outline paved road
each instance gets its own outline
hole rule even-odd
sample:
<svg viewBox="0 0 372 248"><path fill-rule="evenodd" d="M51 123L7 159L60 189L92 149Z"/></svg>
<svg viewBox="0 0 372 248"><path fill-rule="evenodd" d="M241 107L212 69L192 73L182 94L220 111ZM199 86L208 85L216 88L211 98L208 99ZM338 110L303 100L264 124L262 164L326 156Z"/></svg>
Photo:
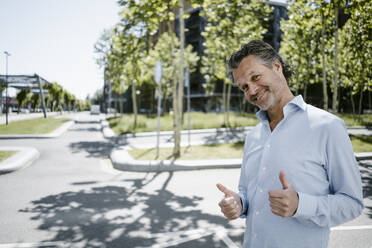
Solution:
<svg viewBox="0 0 372 248"><path fill-rule="evenodd" d="M206 170L155 174L121 172L111 169L108 155L114 144L103 139L98 121L99 116L82 115L76 118L80 121L59 138L44 140L31 139L23 140L2 140L1 145L13 146L18 145L36 147L42 155L30 166L12 173L0 175L0 247L21 247L14 244L22 242L22 247L151 247L156 244L160 247L237 247L241 246L244 221L238 220L229 222L221 216L217 203L223 196L215 189L215 183L220 182L233 189L237 187L239 169ZM372 248L372 181L372 161L366 161L360 166L364 183L366 208L362 216L340 229L332 230L330 248L354 247Z"/></svg>

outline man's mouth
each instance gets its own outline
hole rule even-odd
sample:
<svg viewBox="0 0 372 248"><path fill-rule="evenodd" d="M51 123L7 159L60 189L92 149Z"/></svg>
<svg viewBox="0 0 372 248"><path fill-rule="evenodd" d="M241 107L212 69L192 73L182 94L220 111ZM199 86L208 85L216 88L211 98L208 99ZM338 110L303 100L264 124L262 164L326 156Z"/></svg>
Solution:
<svg viewBox="0 0 372 248"><path fill-rule="evenodd" d="M263 89L256 94L252 100L256 103L258 103L256 102L262 100L263 97L268 90L265 88Z"/></svg>

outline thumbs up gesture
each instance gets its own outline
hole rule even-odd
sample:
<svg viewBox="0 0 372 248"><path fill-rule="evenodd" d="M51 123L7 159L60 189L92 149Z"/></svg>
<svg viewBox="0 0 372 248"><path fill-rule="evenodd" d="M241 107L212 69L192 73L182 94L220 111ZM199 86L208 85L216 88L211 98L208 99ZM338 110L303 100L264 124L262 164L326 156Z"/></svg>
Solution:
<svg viewBox="0 0 372 248"><path fill-rule="evenodd" d="M221 209L221 211L225 216L226 217L231 220L238 218L241 214L242 210L242 206L240 196L236 193L230 190L221 184L217 184L217 188L223 193L224 193L224 197L219 203L219 205Z"/></svg>
<svg viewBox="0 0 372 248"><path fill-rule="evenodd" d="M284 172L282 170L279 175L279 179L282 185L283 189L279 190L270 190L269 193L269 199L272 213L273 213L280 216L285 217L293 216L296 212L298 207L299 201L298 195L290 183L287 179Z"/></svg>

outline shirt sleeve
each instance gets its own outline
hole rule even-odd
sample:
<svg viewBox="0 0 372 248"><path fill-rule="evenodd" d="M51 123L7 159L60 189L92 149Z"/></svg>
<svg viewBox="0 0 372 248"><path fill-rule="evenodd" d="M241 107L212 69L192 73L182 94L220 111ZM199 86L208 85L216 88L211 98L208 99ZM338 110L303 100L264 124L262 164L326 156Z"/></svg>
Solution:
<svg viewBox="0 0 372 248"><path fill-rule="evenodd" d="M247 152L246 153L247 145L247 136L245 141L243 158L241 167L239 184L238 187L239 192L238 193L241 199L242 207L242 212L240 216L238 217L243 218L244 218L247 216L248 208L247 189L247 182L245 178L245 167L247 160L246 156Z"/></svg>
<svg viewBox="0 0 372 248"><path fill-rule="evenodd" d="M297 211L294 217L300 221L311 222L322 227L329 227L336 226L351 220L357 217L361 214L363 207L363 197L360 173L349 137L343 120L337 118L333 120L327 131L328 135L325 150L325 166L328 175L330 191L329 195L320 196L312 195L298 191L299 199L299 203Z"/></svg>

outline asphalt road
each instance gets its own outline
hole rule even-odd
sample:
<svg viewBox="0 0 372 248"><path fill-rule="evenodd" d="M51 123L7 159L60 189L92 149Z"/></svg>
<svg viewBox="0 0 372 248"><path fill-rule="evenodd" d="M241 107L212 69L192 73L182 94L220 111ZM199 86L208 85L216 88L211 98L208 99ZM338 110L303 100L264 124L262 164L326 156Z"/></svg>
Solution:
<svg viewBox="0 0 372 248"><path fill-rule="evenodd" d="M36 147L41 155L32 165L12 173L0 175L0 248L5 247L201 247L241 247L244 226L244 220L227 221L221 214L217 205L222 196L214 186L218 181L233 189L237 188L239 169L204 170L168 173L132 173L113 170L107 156L115 143L103 138L100 129L99 116L79 115L78 122L59 138L53 139L1 140L1 145L12 146L20 145ZM372 248L372 161L364 161L360 166L364 184L364 191L366 207L360 217L331 232L331 239L329 247L336 248Z"/></svg>

